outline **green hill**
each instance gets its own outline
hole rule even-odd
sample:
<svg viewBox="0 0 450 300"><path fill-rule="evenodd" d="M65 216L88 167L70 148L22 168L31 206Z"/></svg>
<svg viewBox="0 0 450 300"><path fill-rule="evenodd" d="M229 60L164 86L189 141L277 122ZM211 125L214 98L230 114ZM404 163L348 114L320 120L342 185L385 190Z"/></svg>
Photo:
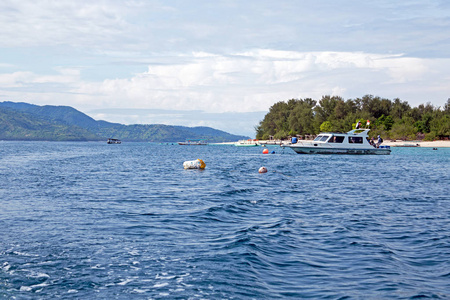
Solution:
<svg viewBox="0 0 450 300"><path fill-rule="evenodd" d="M51 120L46 120L31 114L19 112L8 108L0 107L0 140L37 140L60 141L77 141L102 140L101 137L81 127L65 124Z"/></svg>
<svg viewBox="0 0 450 300"><path fill-rule="evenodd" d="M108 138L116 138L126 141L174 142L190 139L204 139L210 142L230 142L249 137L234 135L208 127L195 127L173 126L157 124L147 125L126 125L96 120L69 106L39 106L26 103L0 102L0 140L43 140L66 141L89 141L104 140Z"/></svg>

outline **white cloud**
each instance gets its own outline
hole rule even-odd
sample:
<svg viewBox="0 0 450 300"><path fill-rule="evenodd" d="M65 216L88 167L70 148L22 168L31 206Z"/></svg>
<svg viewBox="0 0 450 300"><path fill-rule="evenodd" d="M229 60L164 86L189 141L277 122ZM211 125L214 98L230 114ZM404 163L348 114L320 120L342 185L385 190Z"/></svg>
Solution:
<svg viewBox="0 0 450 300"><path fill-rule="evenodd" d="M95 50L103 53L137 51L141 53L169 51L183 52L190 51L200 51L228 53L254 48L293 49L297 51L337 51L341 52L358 51L383 53L413 51L422 53L434 51L433 55L448 56L445 46L449 45L447 34L449 28L448 17L449 9L444 0L410 2L406 3L388 1L356 2L351 0L335 1L259 1L257 6L252 1L235 3L228 1L185 1L167 2L154 0L140 1L116 0L63 0L55 1L33 0L2 0L0 4L1 15L0 20L0 47L45 47L62 45L86 49L87 54Z"/></svg>
<svg viewBox="0 0 450 300"><path fill-rule="evenodd" d="M437 98L444 97L429 90L428 85L438 82L444 83L442 76L450 63L448 59L430 59L410 58L399 55L385 55L365 53L314 52L306 53L287 51L257 50L225 56L215 54L195 53L183 62L166 65L151 65L147 71L128 79L110 79L97 83L82 83L75 92L83 94L107 97L116 107L175 109L199 109L211 112L220 112L235 111L244 112L266 110L275 102L292 98L305 97L319 98L323 95L340 93L344 97L357 97L370 93L393 98L408 94L409 87L405 84L411 83L422 85L422 91L417 96L403 100L421 103L426 98L420 98L426 95Z"/></svg>
<svg viewBox="0 0 450 300"><path fill-rule="evenodd" d="M55 68L58 74L54 75L43 75L35 74L29 71L8 73L0 74L0 84L1 88L5 88L18 87L28 86L34 84L42 84L46 83L57 84L64 84L68 85L75 84L80 82L80 70L75 69L59 68Z"/></svg>
<svg viewBox="0 0 450 300"><path fill-rule="evenodd" d="M0 45L5 47L20 46L53 46L62 44L75 46L88 45L94 41L107 43L123 35L129 29L130 23L124 20L128 6L123 6L118 3L99 1L72 1L68 0L54 1L44 1L40 0L32 1L21 1L5 0L0 3L0 9L2 13L0 32L1 36Z"/></svg>
<svg viewBox="0 0 450 300"><path fill-rule="evenodd" d="M160 64L150 65L146 71L136 74L130 78L106 79L100 82L95 82L82 80L83 69L56 67L54 75L42 75L29 72L15 72L7 74L0 74L0 85L4 88L13 88L28 87L27 93L33 92L30 88L37 84L59 84L58 89L49 86L47 94L40 88L37 95L29 96L37 101L41 98L47 100L50 94L61 92L73 94L64 96L64 100L85 109L102 108L140 108L194 110L219 113L224 112L246 112L267 110L275 102L289 99L310 97L318 99L323 95L339 95L345 98L355 98L369 93L392 99L398 97L415 105L434 99L443 103L450 93L450 88L447 84L449 78L446 71L450 65L450 59L426 59L405 57L401 55L385 55L357 52L297 52L265 49L235 53L227 56L213 53L196 53L175 57L173 64ZM410 84L414 86L413 94ZM8 93L14 94L17 90Z"/></svg>

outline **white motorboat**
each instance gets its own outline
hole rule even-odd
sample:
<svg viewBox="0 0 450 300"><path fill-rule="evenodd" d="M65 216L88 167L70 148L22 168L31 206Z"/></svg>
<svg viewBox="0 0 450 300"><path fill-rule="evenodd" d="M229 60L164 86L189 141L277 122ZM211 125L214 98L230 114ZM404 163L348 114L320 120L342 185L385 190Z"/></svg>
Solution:
<svg viewBox="0 0 450 300"><path fill-rule="evenodd" d="M312 141L299 141L295 143L285 145L293 150L297 153L302 154L365 154L388 155L390 154L391 150L389 146L384 146L372 144L368 136L369 129L355 129L345 133L321 133Z"/></svg>
<svg viewBox="0 0 450 300"><path fill-rule="evenodd" d="M205 140L201 139L189 139L191 140L187 140L184 142L178 142L179 145L208 145L208 144Z"/></svg>
<svg viewBox="0 0 450 300"><path fill-rule="evenodd" d="M249 139L247 140L241 140L235 143L234 145L240 147L250 147L259 146L258 140L254 139Z"/></svg>

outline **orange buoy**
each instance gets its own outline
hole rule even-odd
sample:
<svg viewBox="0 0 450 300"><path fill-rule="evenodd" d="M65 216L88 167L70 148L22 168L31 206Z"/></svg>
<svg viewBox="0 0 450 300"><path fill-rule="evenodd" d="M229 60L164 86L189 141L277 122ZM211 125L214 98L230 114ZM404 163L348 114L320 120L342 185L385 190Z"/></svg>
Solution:
<svg viewBox="0 0 450 300"><path fill-rule="evenodd" d="M263 154L268 154L269 152L269 150L267 148L263 150Z"/></svg>
<svg viewBox="0 0 450 300"><path fill-rule="evenodd" d="M267 171L268 171L266 167L262 167L257 171L260 173L267 173Z"/></svg>

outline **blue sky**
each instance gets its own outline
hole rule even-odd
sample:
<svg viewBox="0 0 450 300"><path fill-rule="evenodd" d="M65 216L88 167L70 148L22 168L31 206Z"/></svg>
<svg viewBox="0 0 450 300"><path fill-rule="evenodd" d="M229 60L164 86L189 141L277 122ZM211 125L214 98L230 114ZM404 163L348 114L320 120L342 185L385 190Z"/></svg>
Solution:
<svg viewBox="0 0 450 300"><path fill-rule="evenodd" d="M139 123L148 124L157 123L191 126L209 126L233 133L254 136L254 128L275 102L296 98L320 98L324 95L337 95L347 99L370 94L390 99L399 98L414 106L428 102L442 107L450 95L450 2L433 0L419 1L317 1L282 1L226 1L80 0L76 1L2 0L0 6L0 101L26 102L41 105L69 105L97 119L128 124Z"/></svg>

